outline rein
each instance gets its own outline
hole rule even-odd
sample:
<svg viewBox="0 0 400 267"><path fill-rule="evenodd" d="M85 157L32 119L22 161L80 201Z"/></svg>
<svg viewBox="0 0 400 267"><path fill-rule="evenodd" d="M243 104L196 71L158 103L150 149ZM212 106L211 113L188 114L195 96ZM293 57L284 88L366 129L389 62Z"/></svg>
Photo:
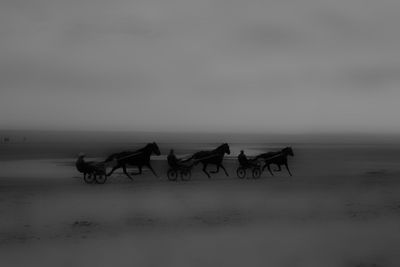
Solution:
<svg viewBox="0 0 400 267"><path fill-rule="evenodd" d="M205 160L211 158L216 157L214 156L219 156L219 153L213 152L211 155L197 159L197 161Z"/></svg>
<svg viewBox="0 0 400 267"><path fill-rule="evenodd" d="M279 154L273 156L268 158L263 159L265 160L269 160L277 157L284 156L284 154L281 150L281 152L279 152Z"/></svg>
<svg viewBox="0 0 400 267"><path fill-rule="evenodd" d="M143 151L139 152L134 152L128 155L121 158L117 158L117 160L122 160L135 156L143 153Z"/></svg>

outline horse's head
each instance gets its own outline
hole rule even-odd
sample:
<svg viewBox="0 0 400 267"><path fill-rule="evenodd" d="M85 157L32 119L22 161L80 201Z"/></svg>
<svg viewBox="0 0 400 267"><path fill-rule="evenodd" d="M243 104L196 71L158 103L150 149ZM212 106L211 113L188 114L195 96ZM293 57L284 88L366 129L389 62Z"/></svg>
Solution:
<svg viewBox="0 0 400 267"><path fill-rule="evenodd" d="M154 142L147 145L151 146L151 151L158 156L161 154L160 150L158 146L155 142Z"/></svg>
<svg viewBox="0 0 400 267"><path fill-rule="evenodd" d="M287 147L285 148L281 151L287 155L294 156L294 155L293 151L291 147Z"/></svg>
<svg viewBox="0 0 400 267"><path fill-rule="evenodd" d="M228 144L226 143L223 144L219 147L220 151L221 151L229 155L230 153L230 149Z"/></svg>

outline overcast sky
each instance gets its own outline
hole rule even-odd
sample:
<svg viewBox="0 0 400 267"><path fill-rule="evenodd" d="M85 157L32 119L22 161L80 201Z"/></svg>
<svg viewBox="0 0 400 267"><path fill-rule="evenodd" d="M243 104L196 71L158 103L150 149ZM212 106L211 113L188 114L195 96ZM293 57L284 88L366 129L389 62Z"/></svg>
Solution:
<svg viewBox="0 0 400 267"><path fill-rule="evenodd" d="M400 1L392 0L273 0L76 0L2 0L0 4L0 129L31 129L185 131L309 132L328 131L400 132Z"/></svg>

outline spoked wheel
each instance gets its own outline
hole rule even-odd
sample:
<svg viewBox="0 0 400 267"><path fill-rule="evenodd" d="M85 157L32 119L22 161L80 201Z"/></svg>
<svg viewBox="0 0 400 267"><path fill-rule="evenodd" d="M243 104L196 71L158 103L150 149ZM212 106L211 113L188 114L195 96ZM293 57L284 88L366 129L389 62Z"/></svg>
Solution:
<svg viewBox="0 0 400 267"><path fill-rule="evenodd" d="M241 179L245 178L246 174L246 170L242 167L239 167L237 170L237 176Z"/></svg>
<svg viewBox="0 0 400 267"><path fill-rule="evenodd" d="M254 179L256 179L260 178L261 174L261 169L258 167L254 168L252 171L252 175Z"/></svg>
<svg viewBox="0 0 400 267"><path fill-rule="evenodd" d="M169 169L167 173L168 179L171 181L176 181L178 176L177 170L176 172L174 169Z"/></svg>
<svg viewBox="0 0 400 267"><path fill-rule="evenodd" d="M84 181L89 184L92 184L95 180L95 179L94 175L90 174L86 174L88 175L84 175Z"/></svg>
<svg viewBox="0 0 400 267"><path fill-rule="evenodd" d="M107 178L107 176L103 174L100 174L95 176L95 180L97 184L104 184L106 182Z"/></svg>
<svg viewBox="0 0 400 267"><path fill-rule="evenodd" d="M184 181L189 181L191 178L191 170L182 170L181 173L181 179Z"/></svg>

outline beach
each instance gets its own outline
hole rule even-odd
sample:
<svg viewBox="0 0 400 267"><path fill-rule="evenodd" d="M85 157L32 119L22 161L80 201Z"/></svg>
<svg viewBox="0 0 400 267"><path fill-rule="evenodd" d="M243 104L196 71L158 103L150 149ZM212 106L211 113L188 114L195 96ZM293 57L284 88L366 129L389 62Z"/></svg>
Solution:
<svg viewBox="0 0 400 267"><path fill-rule="evenodd" d="M400 262L398 251L400 243L400 147L386 144L362 145L336 144L297 144L293 146L294 156L289 158L292 178L284 169L272 176L266 170L259 179L252 179L250 173L245 180L236 177L237 153L242 147L249 155L280 146L260 144L231 144L231 154L223 161L230 177L225 176L222 171L208 179L199 166L193 167L191 181L168 181L165 155L173 145L164 143L160 147L162 155L153 159L152 164L159 177L155 177L148 171L131 181L119 171L112 175L104 185L90 185L83 182L82 176L74 167L75 158L65 153L20 158L16 157L1 161L0 194L0 266L7 266L373 266L398 266ZM179 156L185 156L196 150L211 147L215 144L187 144L177 148ZM95 160L104 158L102 154L93 155Z"/></svg>

